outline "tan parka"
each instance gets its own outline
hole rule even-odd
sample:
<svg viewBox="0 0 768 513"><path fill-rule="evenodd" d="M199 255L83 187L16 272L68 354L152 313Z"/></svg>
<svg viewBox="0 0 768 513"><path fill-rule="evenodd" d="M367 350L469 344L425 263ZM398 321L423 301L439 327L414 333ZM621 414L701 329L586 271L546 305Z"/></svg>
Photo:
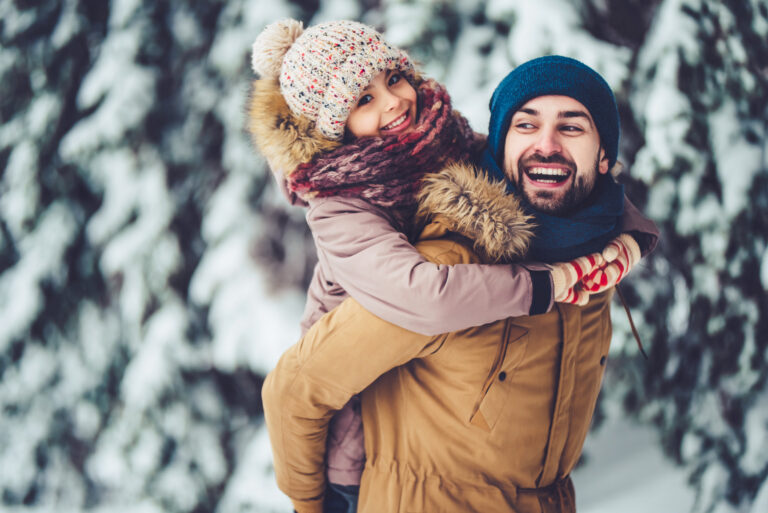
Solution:
<svg viewBox="0 0 768 513"><path fill-rule="evenodd" d="M573 511L573 493L568 476L580 456L600 388L611 337L610 308L611 291L593 297L585 307L560 304L544 315L512 318L435 337L417 334L379 319L350 298L317 322L295 346L288 350L265 381L262 393L278 485L291 498L298 513L321 512L325 485L325 444L330 417L355 394L361 392L366 458L358 509L359 513L386 512L495 512L540 513ZM515 237L497 215L518 207L514 198L504 194L503 185L491 185L480 175L459 166L432 177L422 191L422 212L431 214L417 247L430 261L442 264L473 263L513 256L502 242Z"/></svg>

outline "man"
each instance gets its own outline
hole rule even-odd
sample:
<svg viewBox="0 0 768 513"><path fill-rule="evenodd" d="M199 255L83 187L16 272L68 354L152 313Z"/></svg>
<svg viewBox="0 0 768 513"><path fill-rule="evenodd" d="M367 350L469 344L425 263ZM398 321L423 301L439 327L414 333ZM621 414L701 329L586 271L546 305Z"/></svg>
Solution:
<svg viewBox="0 0 768 513"><path fill-rule="evenodd" d="M616 160L618 144L618 116L612 92L597 73L572 58L546 57L519 66L499 85L492 98L488 147L483 164L490 173L507 182L492 183L469 167L455 166L425 179L420 198L420 216L427 221L417 247L429 260L446 265L507 259L515 253L517 232L504 221L511 211L523 209L535 218L537 236L528 254L534 259L552 262L573 260L568 264L554 264L553 280L577 267L594 279L593 270L606 269L599 284L583 280L564 297L584 305L557 303L547 314L513 318L470 329L431 337L410 332L375 317L350 298L316 323L298 344L287 352L265 382L263 392L265 416L273 447L278 484L291 498L298 513L322 511L326 433L332 413L361 391L366 460L358 507L360 512L514 511L525 512L574 511L573 490L569 476L580 455L597 398L610 343L610 289L625 273L640 252L632 236L651 250L658 234L650 221L621 225L624 192L608 173ZM631 233L620 246L623 257L603 267L604 246L620 231Z"/></svg>

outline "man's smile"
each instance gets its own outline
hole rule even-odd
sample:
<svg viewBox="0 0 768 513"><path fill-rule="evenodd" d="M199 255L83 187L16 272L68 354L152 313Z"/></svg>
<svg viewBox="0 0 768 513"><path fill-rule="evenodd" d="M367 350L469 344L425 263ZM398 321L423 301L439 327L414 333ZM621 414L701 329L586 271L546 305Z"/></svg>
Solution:
<svg viewBox="0 0 768 513"><path fill-rule="evenodd" d="M571 177L574 173L566 167L560 166L544 165L536 163L524 168L525 180L534 186L549 189L558 188L566 185Z"/></svg>

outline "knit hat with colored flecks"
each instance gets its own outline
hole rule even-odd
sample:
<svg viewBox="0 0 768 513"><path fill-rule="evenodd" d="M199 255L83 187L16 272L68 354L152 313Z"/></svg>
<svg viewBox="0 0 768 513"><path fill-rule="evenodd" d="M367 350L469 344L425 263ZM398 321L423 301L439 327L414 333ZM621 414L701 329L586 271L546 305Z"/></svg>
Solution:
<svg viewBox="0 0 768 513"><path fill-rule="evenodd" d="M413 70L412 61L405 52L386 43L380 33L368 26L357 22L344 20L325 23L304 29L301 22L289 19L273 23L264 29L253 44L252 53L252 69L263 78L279 78L281 93L292 112L298 116L303 116L315 122L317 128L324 136L334 140L342 140L347 119L352 108L356 105L363 90L378 73L387 70L398 70L409 75Z"/></svg>

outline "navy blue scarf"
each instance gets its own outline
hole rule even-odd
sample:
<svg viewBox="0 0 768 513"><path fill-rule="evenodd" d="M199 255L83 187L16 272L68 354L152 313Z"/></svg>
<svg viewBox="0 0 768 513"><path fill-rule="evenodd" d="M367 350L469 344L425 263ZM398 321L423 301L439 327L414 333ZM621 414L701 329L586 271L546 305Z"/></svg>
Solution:
<svg viewBox="0 0 768 513"><path fill-rule="evenodd" d="M593 192L581 207L562 217L551 215L535 210L523 200L525 211L534 217L536 226L534 239L527 255L528 259L547 263L569 261L586 254L602 251L606 244L618 235L624 204L624 192L623 185L617 183L610 174L599 175ZM507 182L507 193L518 194L515 185L507 179L504 173L497 164L490 151L487 148L483 154L481 164L492 178Z"/></svg>

